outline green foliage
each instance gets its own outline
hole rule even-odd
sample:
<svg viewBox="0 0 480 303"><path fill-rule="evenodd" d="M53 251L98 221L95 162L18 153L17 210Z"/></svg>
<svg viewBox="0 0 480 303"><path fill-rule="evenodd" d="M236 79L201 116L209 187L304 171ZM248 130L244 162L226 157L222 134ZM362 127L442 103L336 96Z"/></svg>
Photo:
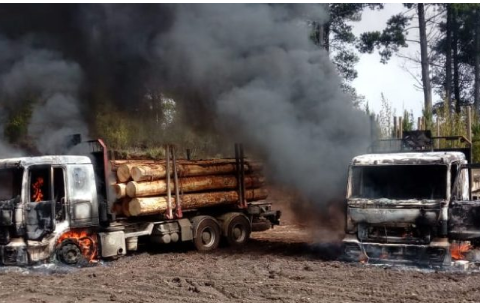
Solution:
<svg viewBox="0 0 480 303"><path fill-rule="evenodd" d="M218 134L203 130L194 129L190 126L181 109L177 107L174 100L166 98L159 104L153 106L151 98L147 98L149 105L137 110L126 112L116 107L108 101L102 102L97 106L94 124L95 135L105 140L110 149L114 150L117 158L137 158L160 159L164 158L164 144L175 144L178 150L177 155L184 158L186 148L190 149L192 158L198 158L233 155L233 143Z"/></svg>
<svg viewBox="0 0 480 303"><path fill-rule="evenodd" d="M472 124L472 146L473 144L472 151L472 157L473 163L480 163L480 125L479 120L477 115L474 116L476 117L472 120L477 122Z"/></svg>
<svg viewBox="0 0 480 303"><path fill-rule="evenodd" d="M367 101L365 107L365 112L367 116L370 116L371 115L370 106L369 108L369 104Z"/></svg>
<svg viewBox="0 0 480 303"><path fill-rule="evenodd" d="M311 22L312 28L311 38L314 43L325 48L332 55L331 59L335 66L340 76L343 80L342 87L346 94L350 96L353 101L355 106L357 107L364 102L364 97L360 95L356 92L355 88L351 86L350 82L357 78L358 74L354 66L360 61L354 49L357 38L353 32L351 22L357 22L361 20L363 10L367 8L374 9L382 9L384 4L347 3L331 3L325 5L329 15L329 21L325 24L319 24L316 22ZM323 41L320 40L323 35Z"/></svg>
<svg viewBox="0 0 480 303"><path fill-rule="evenodd" d="M362 53L372 53L376 47L377 50L378 48L382 63L386 64L394 52L398 52L400 47L407 47L406 38L407 33L406 30L411 19L412 18L399 14L391 17L387 22L386 28L381 33L380 31L366 32L360 35L359 43L357 45L358 50Z"/></svg>
<svg viewBox="0 0 480 303"><path fill-rule="evenodd" d="M432 130L433 126L433 116L432 112L428 111L427 112L424 108L422 111L423 117L425 121L425 129L430 130Z"/></svg>
<svg viewBox="0 0 480 303"><path fill-rule="evenodd" d="M381 93L381 109L377 117L377 122L379 127L380 133L380 139L385 139L390 138L392 137L393 129L392 117L396 114L395 113L392 109L391 103L386 99L383 93Z"/></svg>
<svg viewBox="0 0 480 303"><path fill-rule="evenodd" d="M411 131L413 130L414 122L413 112L410 112L410 113L406 110L404 110L402 122L402 127L403 131Z"/></svg>
<svg viewBox="0 0 480 303"><path fill-rule="evenodd" d="M435 125L433 133L437 136L463 136L467 137L467 131L466 124L467 126L466 110L464 107L460 113L450 112L446 99L443 106L437 108L436 113L436 118ZM464 147L463 143L457 141L453 141L441 140L439 144L439 148L457 148Z"/></svg>
<svg viewBox="0 0 480 303"><path fill-rule="evenodd" d="M32 115L32 102L26 102L23 106L10 112L9 117L4 127L4 134L8 141L12 144L16 144L21 143L27 141L28 129L29 122Z"/></svg>
<svg viewBox="0 0 480 303"><path fill-rule="evenodd" d="M460 102L460 105L467 105L473 103L474 70L475 48L475 26L478 19L477 11L480 6L479 4L464 4L456 3L454 4L444 4L444 7L450 8L453 12L453 19L456 21L451 23L449 30L452 31L456 28L458 35L458 39L457 44L458 54L457 58L458 62ZM435 60L432 65L432 82L437 88L437 93L444 95L445 86L447 85L446 81L445 61L447 52L452 53L454 43L448 46L446 34L447 29L447 22L446 17L437 25L441 34L433 46L435 54L432 58ZM453 82L449 84L453 88ZM451 90L452 95L454 90Z"/></svg>

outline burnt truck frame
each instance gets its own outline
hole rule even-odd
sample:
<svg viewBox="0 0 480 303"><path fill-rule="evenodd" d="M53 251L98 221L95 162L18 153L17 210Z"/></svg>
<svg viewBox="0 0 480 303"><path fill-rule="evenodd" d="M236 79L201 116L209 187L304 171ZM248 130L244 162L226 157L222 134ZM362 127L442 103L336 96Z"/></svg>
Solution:
<svg viewBox="0 0 480 303"><path fill-rule="evenodd" d="M210 251L217 248L221 238L234 247L246 244L251 232L266 230L279 223L280 212L272 210L270 204L265 201L248 203L240 200L234 205L213 207L180 212L176 211L173 218L168 218L164 215L148 216L133 218L118 218L110 211L115 200L109 190L110 170L107 148L101 139L82 143L82 156L48 156L13 158L0 160L0 178L4 183L0 189L0 265L30 265L58 260L64 263L72 265L87 263L100 258L113 258L124 255L128 252L137 250L139 237L150 243L159 243L192 242L199 251ZM32 185L41 177L47 189L39 201L32 201ZM241 159L237 153L237 162L243 161L243 148L241 148ZM244 178L242 172L238 170L238 178Z"/></svg>
<svg viewBox="0 0 480 303"><path fill-rule="evenodd" d="M451 265L451 246L468 240L470 246L480 246L480 200L472 200L472 170L480 168L480 164L471 164L471 142L462 136L440 137L432 137L430 131L405 132L403 138L375 141L371 148L372 153L355 157L349 166L347 192L345 237L343 241L345 259L358 261L414 263L423 265L442 266ZM441 140L452 142L462 147L437 149Z"/></svg>

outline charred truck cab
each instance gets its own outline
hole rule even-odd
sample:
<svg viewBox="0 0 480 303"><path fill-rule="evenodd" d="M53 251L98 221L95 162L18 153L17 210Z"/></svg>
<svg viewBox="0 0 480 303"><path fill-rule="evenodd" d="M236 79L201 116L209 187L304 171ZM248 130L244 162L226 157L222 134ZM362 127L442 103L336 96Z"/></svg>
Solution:
<svg viewBox="0 0 480 303"><path fill-rule="evenodd" d="M5 265L24 265L41 261L49 258L57 245L57 240L68 231L78 227L86 227L93 228L99 226L98 201L93 167L90 159L85 156L44 156L40 157L30 157L0 160L0 247L1 263Z"/></svg>
<svg viewBox="0 0 480 303"><path fill-rule="evenodd" d="M144 237L153 243L171 243L185 241L193 242L198 250L207 251L217 248L220 237L225 237L231 245L240 246L248 240L250 232L266 230L279 223L280 213L272 210L270 204L261 201L249 204L246 208L241 209L234 207L216 208L186 212L180 217L168 219L161 215L144 217L128 220L118 220L110 210L112 200L108 189L110 169L105 144L100 140L87 142L84 156L49 156L14 158L0 160L0 265L29 265L51 261L55 259L67 264L76 265L96 259L121 256L136 250L139 237Z"/></svg>
<svg viewBox="0 0 480 303"><path fill-rule="evenodd" d="M451 248L457 241L468 240L474 243L480 239L480 201L471 201L471 188L470 142L462 137L450 137L432 138L428 131L405 132L403 139L376 142L373 147L374 153L358 156L353 159L349 168L347 191L347 202L346 235L344 239L344 253L348 259L362 261L380 261L427 264L436 266L451 265ZM434 148L435 140L441 140L466 147L443 149Z"/></svg>

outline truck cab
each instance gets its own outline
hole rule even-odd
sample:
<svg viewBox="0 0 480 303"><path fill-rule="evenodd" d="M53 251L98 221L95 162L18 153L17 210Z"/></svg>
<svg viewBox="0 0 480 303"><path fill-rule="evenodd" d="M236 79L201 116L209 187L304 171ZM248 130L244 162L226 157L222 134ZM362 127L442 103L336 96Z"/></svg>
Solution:
<svg viewBox="0 0 480 303"><path fill-rule="evenodd" d="M394 152L390 150L357 156L353 159L349 168L346 203L346 235L344 239L344 252L347 258L360 261L381 261L438 265L449 265L451 260L450 250L453 242L467 239L474 240L480 235L473 226L473 222L478 222L477 213L480 202L471 201L470 163L468 149L436 149L431 145L418 144L418 139L412 146L412 137L395 142L401 151ZM421 134L424 138L433 139L419 132L414 134L418 138Z"/></svg>
<svg viewBox="0 0 480 303"><path fill-rule="evenodd" d="M8 159L0 160L0 262L4 265L24 265L38 262L48 259L54 250L58 240L64 233L74 228L99 226L98 201L93 168L90 158L85 156L40 156Z"/></svg>

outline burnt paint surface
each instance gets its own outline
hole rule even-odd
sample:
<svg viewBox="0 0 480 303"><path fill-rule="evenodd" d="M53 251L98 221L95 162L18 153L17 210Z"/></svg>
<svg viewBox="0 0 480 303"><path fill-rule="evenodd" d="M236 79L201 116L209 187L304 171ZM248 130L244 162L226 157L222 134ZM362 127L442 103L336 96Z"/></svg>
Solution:
<svg viewBox="0 0 480 303"><path fill-rule="evenodd" d="M457 239L480 239L480 200L476 201L457 201L453 202L449 211L449 231L452 238Z"/></svg>
<svg viewBox="0 0 480 303"><path fill-rule="evenodd" d="M27 216L26 226L27 238L30 240L40 240L48 233L54 230L54 209L55 201L43 201L41 202L32 202L26 203L26 218Z"/></svg>
<svg viewBox="0 0 480 303"><path fill-rule="evenodd" d="M399 153L377 154L366 154L355 157L352 161L352 165L425 165L446 164L458 161L465 160L465 155L460 152L425 152L423 153Z"/></svg>

